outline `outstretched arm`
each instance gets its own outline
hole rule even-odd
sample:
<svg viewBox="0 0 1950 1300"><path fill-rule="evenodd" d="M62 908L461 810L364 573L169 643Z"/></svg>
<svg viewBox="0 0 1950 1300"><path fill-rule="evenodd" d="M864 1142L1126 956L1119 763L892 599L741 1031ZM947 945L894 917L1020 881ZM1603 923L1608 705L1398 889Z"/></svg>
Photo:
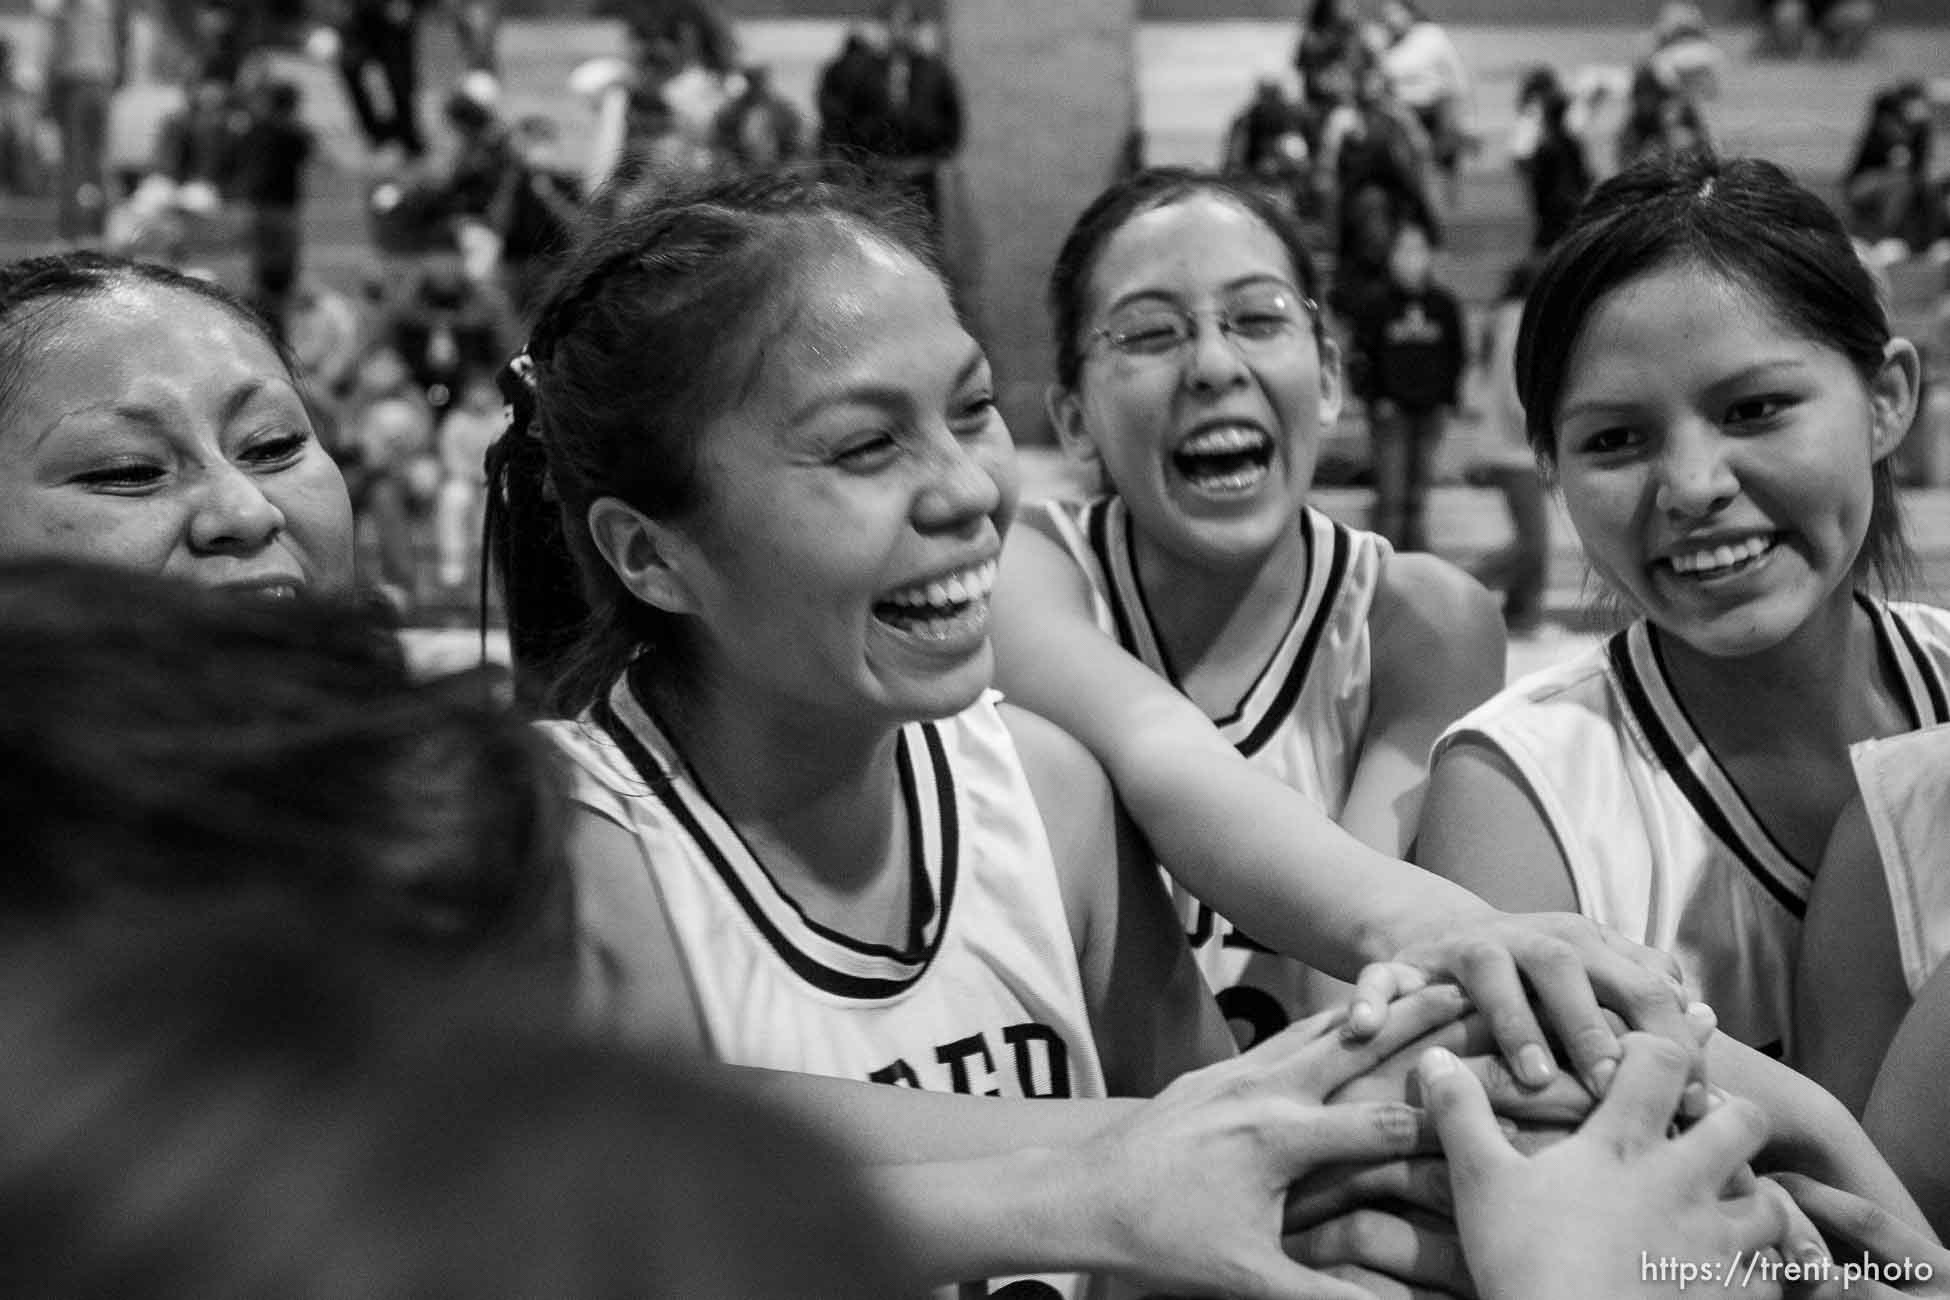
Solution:
<svg viewBox="0 0 1950 1300"><path fill-rule="evenodd" d="M1502 1047L1524 1079L1542 1084L1552 1073L1548 1048L1523 984L1533 984L1582 1078L1593 1080L1599 1062L1616 1055L1616 1039L1598 1011L1600 998L1631 1022L1688 1044L1680 1001L1666 980L1669 962L1635 946L1617 946L1582 917L1507 917L1462 888L1362 844L1296 791L1243 760L1193 704L1098 630L1092 618L1082 576L1054 540L1025 525L1012 531L994 599L999 683L1015 702L1046 716L1081 741L1103 765L1132 816L1174 875L1224 915L1252 920L1256 938L1343 979L1398 956L1422 973L1459 979L1490 1018ZM1380 1020L1391 980L1364 983L1354 1023L1363 1032Z"/></svg>

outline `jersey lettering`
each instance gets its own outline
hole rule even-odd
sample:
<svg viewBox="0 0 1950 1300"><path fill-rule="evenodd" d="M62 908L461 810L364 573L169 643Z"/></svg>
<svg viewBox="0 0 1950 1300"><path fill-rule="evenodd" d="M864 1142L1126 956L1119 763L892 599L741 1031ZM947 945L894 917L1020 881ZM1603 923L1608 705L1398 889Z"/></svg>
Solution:
<svg viewBox="0 0 1950 1300"><path fill-rule="evenodd" d="M1016 1093L1025 1098L1067 1098L1073 1095L1067 1044L1055 1030L1044 1024L1027 1022L1002 1028L999 1032L1000 1046L993 1043L991 1034L978 1032L934 1048L935 1064L946 1067L945 1090L967 1095L1003 1095L997 1059L1014 1070ZM927 1086L909 1060L897 1059L868 1073L867 1078L872 1082L920 1089Z"/></svg>

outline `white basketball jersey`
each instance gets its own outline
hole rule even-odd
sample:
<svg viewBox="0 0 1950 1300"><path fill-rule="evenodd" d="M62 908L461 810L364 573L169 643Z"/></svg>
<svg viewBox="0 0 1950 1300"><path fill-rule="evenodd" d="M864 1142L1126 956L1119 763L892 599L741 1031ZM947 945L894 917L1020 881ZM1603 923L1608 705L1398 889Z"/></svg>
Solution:
<svg viewBox="0 0 1950 1300"><path fill-rule="evenodd" d="M1904 735L1864 742L1852 747L1851 755L1889 892L1904 979L1912 995L1918 993L1950 951L1950 727L1940 726Z"/></svg>
<svg viewBox="0 0 1950 1300"><path fill-rule="evenodd" d="M1372 670L1368 615L1391 544L1377 534L1349 528L1308 507L1302 513L1306 574L1305 590L1282 640L1241 700L1214 724L1243 756L1338 819L1346 800L1370 714ZM1176 687L1181 681L1163 648L1138 581L1128 513L1121 499L1109 495L1086 502L1043 502L1049 531L1062 541L1090 583L1096 620L1104 632ZM1168 881L1199 963L1230 1021L1247 1029L1242 1046L1259 1041L1306 1012L1305 965L1270 952L1173 881Z"/></svg>
<svg viewBox="0 0 1950 1300"><path fill-rule="evenodd" d="M640 840L700 1011L710 1053L724 1062L941 1091L1008 1097L1103 1097L1106 1090L1086 1008L1081 974L1045 830L993 694L950 720L904 726L899 737L898 770L910 844L912 905L909 934L899 947L858 941L809 919L778 885L706 793L629 685L627 677L576 723L541 724L572 758L574 801L632 832ZM1021 1281L1011 1297L1099 1295L1089 1278L1071 1275Z"/></svg>
<svg viewBox="0 0 1950 1300"><path fill-rule="evenodd" d="M1721 1030L1771 1055L1781 1056L1792 1021L1792 984L1800 927L1815 864L1796 862L1774 841L1689 719L1671 686L1656 637L1642 620L1577 659L1527 676L1454 724L1435 745L1437 757L1460 738L1489 745L1509 760L1540 809L1569 867L1581 913L1677 958L1700 994L1715 1009ZM1876 632L1882 660L1902 684L1913 727L1950 721L1950 613L1923 606L1862 599Z"/></svg>

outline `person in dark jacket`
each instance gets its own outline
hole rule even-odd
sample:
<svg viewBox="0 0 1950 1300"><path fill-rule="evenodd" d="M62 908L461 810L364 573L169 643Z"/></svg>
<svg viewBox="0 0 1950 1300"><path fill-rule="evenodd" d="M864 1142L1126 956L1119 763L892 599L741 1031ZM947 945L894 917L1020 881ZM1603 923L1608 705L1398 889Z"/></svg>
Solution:
<svg viewBox="0 0 1950 1300"><path fill-rule="evenodd" d="M417 158L425 152L425 139L419 123L418 104L419 85L418 26L432 0L347 0L337 25L340 71L353 112L366 139L374 149L396 144L407 156ZM376 68L384 79L387 103L382 108L374 99L365 78L368 70Z"/></svg>
<svg viewBox="0 0 1950 1300"><path fill-rule="evenodd" d="M1465 322L1456 296L1432 277L1432 243L1427 228L1409 220L1398 227L1390 255L1388 280L1353 302L1350 382L1368 409L1377 493L1373 528L1403 550L1427 550L1424 514L1432 460L1451 411L1457 406L1466 362Z"/></svg>

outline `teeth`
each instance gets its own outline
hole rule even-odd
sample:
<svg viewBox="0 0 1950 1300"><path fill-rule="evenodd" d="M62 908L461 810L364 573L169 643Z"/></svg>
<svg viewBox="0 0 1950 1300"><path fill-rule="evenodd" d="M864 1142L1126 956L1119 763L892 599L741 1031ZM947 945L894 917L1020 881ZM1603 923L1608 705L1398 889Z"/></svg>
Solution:
<svg viewBox="0 0 1950 1300"><path fill-rule="evenodd" d="M1709 572L1731 567L1765 553L1774 544L1769 537L1756 536L1738 544L1729 544L1671 557L1669 562L1676 573L1686 574Z"/></svg>
<svg viewBox="0 0 1950 1300"><path fill-rule="evenodd" d="M948 608L987 598L992 591L997 570L997 561L989 560L946 578L898 590L883 598L883 603L916 608Z"/></svg>
<svg viewBox="0 0 1950 1300"><path fill-rule="evenodd" d="M1206 455L1231 454L1263 448L1270 440L1264 431L1246 425L1225 425L1204 430L1188 439L1178 447L1179 454Z"/></svg>

